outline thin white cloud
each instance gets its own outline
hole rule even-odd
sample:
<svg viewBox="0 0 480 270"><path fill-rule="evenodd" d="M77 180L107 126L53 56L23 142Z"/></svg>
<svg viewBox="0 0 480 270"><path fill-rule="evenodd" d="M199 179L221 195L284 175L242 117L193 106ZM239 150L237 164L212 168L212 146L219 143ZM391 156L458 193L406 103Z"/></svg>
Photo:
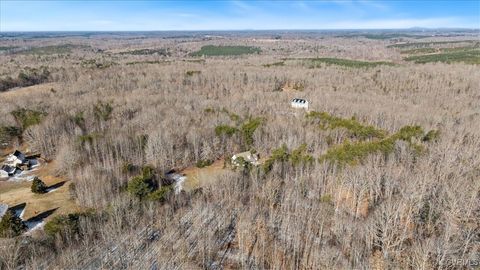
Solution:
<svg viewBox="0 0 480 270"><path fill-rule="evenodd" d="M377 1L365 0L359 0L358 3L364 6L369 7L383 11L385 11L389 10L389 7L386 5L382 3Z"/></svg>
<svg viewBox="0 0 480 270"><path fill-rule="evenodd" d="M254 9L254 7L249 4L247 4L247 2L239 0L233 0L229 2L236 8L238 8L244 11L248 11Z"/></svg>
<svg viewBox="0 0 480 270"><path fill-rule="evenodd" d="M354 1L350 0L328 0L324 1L327 3L331 3L344 7L353 7L354 5Z"/></svg>
<svg viewBox="0 0 480 270"><path fill-rule="evenodd" d="M300 10L305 11L311 11L311 7L305 2L307 1L297 1L293 2L293 7L294 7Z"/></svg>

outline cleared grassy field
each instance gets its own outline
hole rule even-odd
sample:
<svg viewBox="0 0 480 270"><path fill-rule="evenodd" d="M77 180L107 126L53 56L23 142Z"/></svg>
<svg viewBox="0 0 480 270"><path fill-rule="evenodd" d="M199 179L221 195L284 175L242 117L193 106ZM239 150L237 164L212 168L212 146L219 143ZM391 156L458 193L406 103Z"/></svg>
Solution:
<svg viewBox="0 0 480 270"><path fill-rule="evenodd" d="M261 49L257 47L245 46L222 46L206 45L208 46L204 46L198 51L194 52L189 55L194 56L235 56L249 54L259 54L261 51Z"/></svg>
<svg viewBox="0 0 480 270"><path fill-rule="evenodd" d="M425 48L437 45L442 45L455 44L462 43L475 44L479 42L475 40L456 40L454 41L444 41L424 42L419 42L401 43L389 45L388 44L387 48L398 48L402 49L413 48Z"/></svg>
<svg viewBox="0 0 480 270"><path fill-rule="evenodd" d="M473 49L467 50L444 50L444 52L432 54L428 54L411 56L404 58L404 60L413 62L418 63L425 63L436 62L451 63L462 62L468 64L480 64L480 49Z"/></svg>
<svg viewBox="0 0 480 270"><path fill-rule="evenodd" d="M17 205L22 203L26 203L24 219L28 219L44 212L51 210L56 209L50 218L60 214L65 214L75 212L81 209L75 203L75 201L70 198L69 187L71 183L55 175L55 163L50 163L41 166L35 173L47 186L59 185L58 189L48 193L42 194L36 194L31 192L31 182L0 182L0 192L1 202L12 206Z"/></svg>
<svg viewBox="0 0 480 270"><path fill-rule="evenodd" d="M184 169L181 173L185 175L187 178L183 187L187 191L191 191L195 189L209 184L214 182L217 177L231 171L228 169L224 168L224 159L215 161L212 165L200 168L194 166Z"/></svg>

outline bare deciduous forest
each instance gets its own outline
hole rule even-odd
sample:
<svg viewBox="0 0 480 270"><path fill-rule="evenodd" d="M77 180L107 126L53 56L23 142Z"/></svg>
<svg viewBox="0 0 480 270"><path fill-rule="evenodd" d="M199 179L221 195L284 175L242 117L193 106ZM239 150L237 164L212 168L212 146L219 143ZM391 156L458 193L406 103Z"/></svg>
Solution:
<svg viewBox="0 0 480 270"><path fill-rule="evenodd" d="M459 32L417 37L415 32L395 35L325 32L291 32L282 33L259 32L181 33L105 33L65 36L3 35L0 40L0 137L2 160L15 149L40 155L44 161L39 170L49 169L48 176L68 182L62 188L67 196L45 221L44 226L32 233L6 231L0 241L0 269L239 269L454 269L471 267L457 262L479 262L480 256L480 81L478 32ZM230 161L233 154L245 151L259 153L261 165L233 166ZM30 184L2 179L0 183L0 202L7 202L7 195L23 189L30 190ZM168 172L183 173L186 169L205 174L196 178L187 173L183 191L175 192ZM308 110L290 108L292 98L303 98L309 101ZM36 213L35 204L28 201L25 209ZM33 194L33 201L49 194ZM1 228L11 226L2 220Z"/></svg>

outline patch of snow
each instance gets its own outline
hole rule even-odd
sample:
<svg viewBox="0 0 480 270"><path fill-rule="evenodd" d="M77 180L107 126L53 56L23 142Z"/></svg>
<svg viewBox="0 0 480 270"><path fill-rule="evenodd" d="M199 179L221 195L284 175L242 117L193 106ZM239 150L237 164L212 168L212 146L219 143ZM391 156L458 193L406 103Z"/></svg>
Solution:
<svg viewBox="0 0 480 270"><path fill-rule="evenodd" d="M184 181L188 178L186 176L182 176L180 177L179 177L175 184L175 194L179 194L182 190L183 189L183 185Z"/></svg>
<svg viewBox="0 0 480 270"><path fill-rule="evenodd" d="M8 209L8 205L6 204L4 204L0 203L0 219L4 216Z"/></svg>
<svg viewBox="0 0 480 270"><path fill-rule="evenodd" d="M9 178L8 181L18 182L25 181L32 181L35 177L35 175L31 175L31 171L24 171L14 176Z"/></svg>
<svg viewBox="0 0 480 270"><path fill-rule="evenodd" d="M52 192L58 189L60 187L50 187L52 188L47 188L46 191L48 193Z"/></svg>
<svg viewBox="0 0 480 270"><path fill-rule="evenodd" d="M175 187L174 185L175 190L175 194L179 194L183 189L183 184L187 178L186 176L176 173L171 173L167 175L167 176L175 181Z"/></svg>
<svg viewBox="0 0 480 270"><path fill-rule="evenodd" d="M28 229L26 233L25 231L25 235L29 235L34 231L43 228L45 224L45 222L42 218L42 220L37 220L25 222L25 226L26 225Z"/></svg>

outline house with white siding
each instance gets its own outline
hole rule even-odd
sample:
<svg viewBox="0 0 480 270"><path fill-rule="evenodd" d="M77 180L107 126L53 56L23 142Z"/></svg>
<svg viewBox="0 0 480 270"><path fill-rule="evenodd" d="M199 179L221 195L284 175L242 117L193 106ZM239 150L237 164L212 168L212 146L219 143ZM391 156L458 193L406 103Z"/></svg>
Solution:
<svg viewBox="0 0 480 270"><path fill-rule="evenodd" d="M291 102L291 107L294 108L299 108L308 110L309 104L307 100L305 99L298 98L294 98Z"/></svg>

